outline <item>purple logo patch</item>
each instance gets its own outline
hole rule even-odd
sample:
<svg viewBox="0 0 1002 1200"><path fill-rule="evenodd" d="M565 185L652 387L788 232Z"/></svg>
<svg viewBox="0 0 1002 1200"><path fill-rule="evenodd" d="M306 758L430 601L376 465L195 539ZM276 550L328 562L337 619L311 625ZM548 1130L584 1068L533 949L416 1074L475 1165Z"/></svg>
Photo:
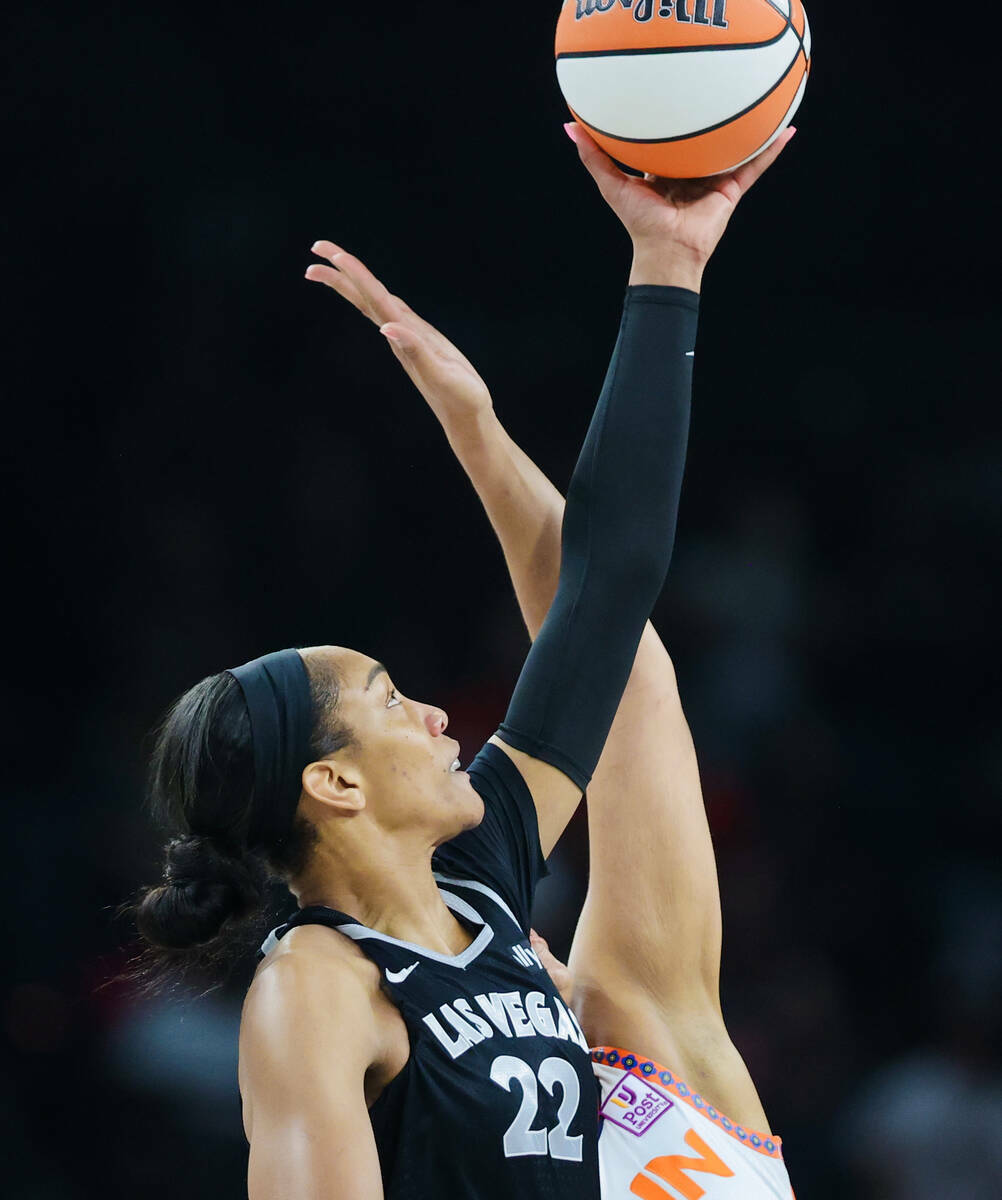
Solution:
<svg viewBox="0 0 1002 1200"><path fill-rule="evenodd" d="M641 1078L633 1075L626 1075L604 1101L599 1115L638 1136L642 1135L666 1112L673 1106L673 1101L666 1095Z"/></svg>

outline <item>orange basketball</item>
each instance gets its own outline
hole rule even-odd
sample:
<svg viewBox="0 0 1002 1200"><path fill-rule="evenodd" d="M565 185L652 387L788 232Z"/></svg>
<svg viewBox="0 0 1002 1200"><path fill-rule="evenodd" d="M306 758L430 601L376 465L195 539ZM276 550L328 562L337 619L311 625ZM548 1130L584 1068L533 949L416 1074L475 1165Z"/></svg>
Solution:
<svg viewBox="0 0 1002 1200"><path fill-rule="evenodd" d="M556 32L557 80L574 117L614 159L634 169L669 178L695 178L729 171L767 148L788 125L802 101L810 68L811 34L802 0L564 0Z"/></svg>

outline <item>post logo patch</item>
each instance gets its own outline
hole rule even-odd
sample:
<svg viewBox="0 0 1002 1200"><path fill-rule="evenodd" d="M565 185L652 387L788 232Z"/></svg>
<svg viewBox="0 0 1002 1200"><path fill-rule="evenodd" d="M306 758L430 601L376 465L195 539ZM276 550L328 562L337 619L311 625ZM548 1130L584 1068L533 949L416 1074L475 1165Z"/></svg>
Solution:
<svg viewBox="0 0 1002 1200"><path fill-rule="evenodd" d="M673 1106L674 1100L638 1076L628 1075L609 1094L602 1106L599 1115L638 1136L642 1135L666 1112Z"/></svg>

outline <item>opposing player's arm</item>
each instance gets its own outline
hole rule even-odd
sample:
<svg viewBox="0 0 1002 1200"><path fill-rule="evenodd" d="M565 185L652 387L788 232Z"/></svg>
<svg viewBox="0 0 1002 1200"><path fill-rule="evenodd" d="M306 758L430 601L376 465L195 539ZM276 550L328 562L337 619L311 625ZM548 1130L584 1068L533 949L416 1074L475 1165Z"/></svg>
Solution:
<svg viewBox="0 0 1002 1200"><path fill-rule="evenodd" d="M240 1080L246 1132L250 1143L248 1182L249 1200L378 1200L383 1195L379 1162L365 1098L365 1077L378 1052L378 1039L370 1000L356 974L319 956L308 959L289 954L269 965L254 981L245 1003L240 1039Z"/></svg>

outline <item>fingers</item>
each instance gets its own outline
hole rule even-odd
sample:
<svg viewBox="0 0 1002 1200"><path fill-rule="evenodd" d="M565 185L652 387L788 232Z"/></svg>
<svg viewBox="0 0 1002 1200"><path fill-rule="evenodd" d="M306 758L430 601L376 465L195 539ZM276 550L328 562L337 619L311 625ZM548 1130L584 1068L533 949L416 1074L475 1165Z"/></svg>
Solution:
<svg viewBox="0 0 1002 1200"><path fill-rule="evenodd" d="M569 138L576 144L581 161L592 176L604 198L609 201L618 194L627 176L617 168L610 158L579 123L571 122L564 126Z"/></svg>
<svg viewBox="0 0 1002 1200"><path fill-rule="evenodd" d="M351 303L365 315L370 316L367 310L367 302L360 292L347 275L333 267L320 264L311 264L306 273L306 278L311 281L322 283L329 287Z"/></svg>
<svg viewBox="0 0 1002 1200"><path fill-rule="evenodd" d="M797 128L791 126L784 133L780 135L770 147L756 157L733 172L733 177L740 189L743 196L753 186L776 160L795 135Z"/></svg>
<svg viewBox="0 0 1002 1200"><path fill-rule="evenodd" d="M361 261L330 241L317 241L313 247L313 252L328 259L333 264L331 268L314 264L306 272L307 279L324 283L340 294L377 324L403 319L410 311L405 303L391 294L381 282Z"/></svg>
<svg viewBox="0 0 1002 1200"><path fill-rule="evenodd" d="M547 969L552 970L554 965L558 968L564 968L564 964L559 961L549 948L548 942L534 930L530 930L530 943L533 948L547 967Z"/></svg>

